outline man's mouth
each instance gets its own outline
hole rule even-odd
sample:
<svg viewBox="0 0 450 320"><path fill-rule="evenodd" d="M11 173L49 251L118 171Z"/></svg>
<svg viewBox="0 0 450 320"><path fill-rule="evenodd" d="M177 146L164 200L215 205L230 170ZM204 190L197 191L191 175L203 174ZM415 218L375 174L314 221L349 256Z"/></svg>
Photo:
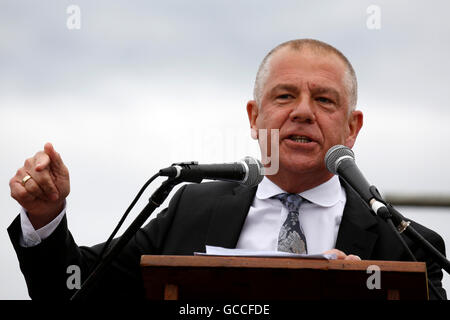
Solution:
<svg viewBox="0 0 450 320"><path fill-rule="evenodd" d="M291 135L287 138L290 140L294 141L298 143L309 143L313 141L308 137L299 135Z"/></svg>

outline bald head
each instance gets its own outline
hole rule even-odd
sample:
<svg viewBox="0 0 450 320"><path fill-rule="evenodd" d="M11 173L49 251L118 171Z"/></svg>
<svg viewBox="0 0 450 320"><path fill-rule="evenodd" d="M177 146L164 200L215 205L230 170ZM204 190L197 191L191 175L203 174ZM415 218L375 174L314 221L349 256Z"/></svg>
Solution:
<svg viewBox="0 0 450 320"><path fill-rule="evenodd" d="M332 46L321 41L310 39L298 39L282 43L270 51L264 58L258 70L255 82L254 91L254 99L259 107L261 104L263 89L271 70L271 61L273 56L279 51L284 48L300 52L304 50L308 50L318 55L335 55L345 64L346 69L344 82L347 90L349 104L348 109L350 111L355 109L357 101L357 82L356 75L352 66L346 57L338 50Z"/></svg>

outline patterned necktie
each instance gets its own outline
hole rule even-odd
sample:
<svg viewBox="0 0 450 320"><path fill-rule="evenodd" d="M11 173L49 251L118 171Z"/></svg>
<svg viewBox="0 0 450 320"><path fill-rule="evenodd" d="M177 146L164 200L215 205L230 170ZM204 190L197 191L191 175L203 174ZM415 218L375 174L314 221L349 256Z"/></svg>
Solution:
<svg viewBox="0 0 450 320"><path fill-rule="evenodd" d="M307 254L307 249L306 238L300 225L299 218L299 208L303 198L296 194L281 193L273 197L279 199L288 210L289 212L287 217L281 228L278 239L278 251L290 252L292 253Z"/></svg>

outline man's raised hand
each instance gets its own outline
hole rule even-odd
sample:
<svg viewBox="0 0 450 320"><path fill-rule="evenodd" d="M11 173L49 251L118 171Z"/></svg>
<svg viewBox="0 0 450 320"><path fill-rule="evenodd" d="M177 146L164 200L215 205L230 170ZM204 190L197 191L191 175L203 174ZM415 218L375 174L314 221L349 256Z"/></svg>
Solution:
<svg viewBox="0 0 450 320"><path fill-rule="evenodd" d="M51 143L46 143L43 151L39 151L32 157L26 160L23 167L17 170L16 174L10 181L11 196L26 210L31 223L36 230L44 226L50 222L61 212L64 207L65 199L68 195L70 191L70 186L69 173L60 156L54 149ZM25 178L28 176L32 178Z"/></svg>

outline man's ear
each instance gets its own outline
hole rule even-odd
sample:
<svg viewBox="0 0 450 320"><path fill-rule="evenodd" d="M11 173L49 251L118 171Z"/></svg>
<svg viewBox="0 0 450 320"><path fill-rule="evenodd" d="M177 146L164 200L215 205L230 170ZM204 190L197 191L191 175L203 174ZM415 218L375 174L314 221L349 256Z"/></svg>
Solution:
<svg viewBox="0 0 450 320"><path fill-rule="evenodd" d="M247 112L250 125L251 129L251 137L256 140L258 139L258 129L256 125L256 120L258 116L258 106L255 100L250 100L247 104Z"/></svg>
<svg viewBox="0 0 450 320"><path fill-rule="evenodd" d="M354 145L359 132L362 127L363 123L363 113L358 110L354 110L350 115L348 121L348 130L349 128L347 139L346 137L345 145L351 149Z"/></svg>

